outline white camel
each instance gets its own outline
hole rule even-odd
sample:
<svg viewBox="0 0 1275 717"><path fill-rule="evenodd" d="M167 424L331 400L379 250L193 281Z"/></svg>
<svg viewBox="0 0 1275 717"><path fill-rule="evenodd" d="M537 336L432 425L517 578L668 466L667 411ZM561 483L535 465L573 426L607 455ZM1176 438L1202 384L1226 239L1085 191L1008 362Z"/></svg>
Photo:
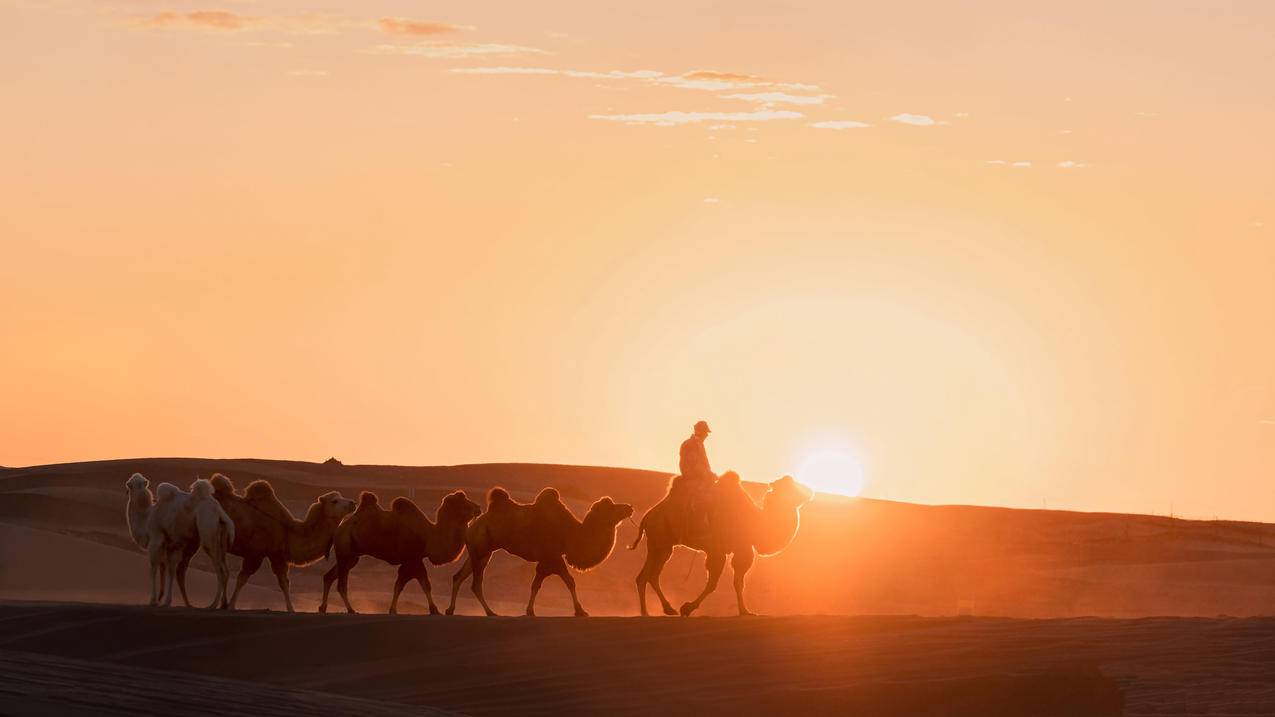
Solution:
<svg viewBox="0 0 1275 717"><path fill-rule="evenodd" d="M156 492L158 496L147 521L147 547L151 563L152 578L166 581L165 606L170 606L173 598L173 584L177 565L181 562L184 552L202 548L212 561L218 580L218 592L209 608L228 607L227 588L229 573L226 554L234 538L234 523L214 497L212 485L205 479L196 479L188 493L169 483L160 483Z"/></svg>
<svg viewBox="0 0 1275 717"><path fill-rule="evenodd" d="M126 518L130 535L140 549L148 550L149 540L149 520L154 508L155 498L149 488L149 482L141 473L134 473L125 483L128 500L126 507ZM157 571L156 566L152 563L150 571L151 593L149 605L157 605L162 596L162 569Z"/></svg>

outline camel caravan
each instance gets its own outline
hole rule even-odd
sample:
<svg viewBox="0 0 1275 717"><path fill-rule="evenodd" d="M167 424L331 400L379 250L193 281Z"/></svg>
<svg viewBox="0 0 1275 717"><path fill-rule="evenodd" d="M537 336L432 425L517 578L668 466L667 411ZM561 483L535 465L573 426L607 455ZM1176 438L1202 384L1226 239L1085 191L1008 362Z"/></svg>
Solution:
<svg viewBox="0 0 1275 717"><path fill-rule="evenodd" d="M318 496L299 520L289 511L266 480L251 481L241 492L223 473L194 481L188 492L164 482L152 493L144 475L135 472L126 482L126 519L131 537L150 559L150 606L172 606L175 585L186 607L190 607L185 578L191 560L201 549L213 564L218 591L208 608L234 609L243 587L266 560L275 575L288 612L294 612L288 568L314 564L327 557L335 559L324 575L320 613L326 612L333 582L348 613L356 613L348 594L350 572L365 555L398 567L388 613L396 614L401 592L415 579L425 593L430 615L439 614L424 561L439 567L465 558L452 579L448 616L455 613L459 591L467 579L486 616L496 615L483 594L484 573L493 554L501 550L536 565L525 615L535 616L535 601L546 577L558 575L570 593L576 616L586 616L571 570L587 571L604 563L614 551L621 524L633 516L633 506L602 497L579 519L554 488L544 488L531 503L519 503L502 487L489 490L485 510L459 489L443 497L431 520L411 499L397 496L385 510L374 493L363 491L357 503L333 491ZM787 475L769 484L759 506L745 490L737 473L711 474L703 447L708 425L701 421L682 447L681 474L671 478L665 497L644 515L629 550L635 550L646 537L648 554L636 578L640 614L647 616L647 587L653 588L665 615L690 616L716 588L728 557L731 561L739 615L751 615L744 598L745 579L757 555L768 556L782 551L798 533L800 508L813 499L813 492ZM706 554L707 581L698 596L675 610L660 587L660 574L678 544ZM242 558L233 591L229 591L229 554Z"/></svg>

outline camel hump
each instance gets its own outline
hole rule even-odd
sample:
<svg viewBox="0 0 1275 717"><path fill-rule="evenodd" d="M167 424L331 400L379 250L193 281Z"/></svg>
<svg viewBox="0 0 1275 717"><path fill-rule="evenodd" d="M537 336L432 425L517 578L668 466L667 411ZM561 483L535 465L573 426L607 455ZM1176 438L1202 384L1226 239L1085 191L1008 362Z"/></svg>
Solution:
<svg viewBox="0 0 1275 717"><path fill-rule="evenodd" d="M156 488L157 503L164 503L173 500L182 494L181 489L170 483L162 483Z"/></svg>
<svg viewBox="0 0 1275 717"><path fill-rule="evenodd" d="M512 499L507 490L501 487L494 487L487 493L487 502L489 511L494 506L508 504L512 504Z"/></svg>
<svg viewBox="0 0 1275 717"><path fill-rule="evenodd" d="M191 486L190 491L193 501L201 501L212 498L214 494L214 490L212 485L209 480L203 479L196 479Z"/></svg>
<svg viewBox="0 0 1275 717"><path fill-rule="evenodd" d="M391 511L400 515L408 515L425 516L419 508L414 502L407 498L401 496L395 498L391 504Z"/></svg>
<svg viewBox="0 0 1275 717"><path fill-rule="evenodd" d="M211 477L210 482L215 495L219 497L225 497L235 495L235 488L232 481L226 476L220 473L216 473Z"/></svg>
<svg viewBox="0 0 1275 717"><path fill-rule="evenodd" d="M364 491L360 493L357 510L361 510L373 508L379 506L379 499L377 495L369 491Z"/></svg>
<svg viewBox="0 0 1275 717"><path fill-rule="evenodd" d="M741 483L741 479L738 473L734 471L728 471L719 476L717 482L718 486L725 488L739 487Z"/></svg>
<svg viewBox="0 0 1275 717"><path fill-rule="evenodd" d="M250 500L272 499L277 500L277 496L273 487L269 482L260 479L252 482L245 488L244 497Z"/></svg>
<svg viewBox="0 0 1275 717"><path fill-rule="evenodd" d="M244 489L244 498L264 513L277 520L286 524L294 520L292 515L280 501L273 487L268 481L258 479L252 482Z"/></svg>
<svg viewBox="0 0 1275 717"><path fill-rule="evenodd" d="M560 492L556 488L550 487L546 487L538 494L534 501L534 505L539 506L558 504L562 503Z"/></svg>

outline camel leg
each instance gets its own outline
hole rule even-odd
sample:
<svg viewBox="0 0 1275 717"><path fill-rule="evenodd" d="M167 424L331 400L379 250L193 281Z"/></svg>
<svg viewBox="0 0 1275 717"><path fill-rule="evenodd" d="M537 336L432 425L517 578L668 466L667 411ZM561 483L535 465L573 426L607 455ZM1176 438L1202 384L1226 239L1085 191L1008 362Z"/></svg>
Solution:
<svg viewBox="0 0 1275 717"><path fill-rule="evenodd" d="M415 578L427 597L428 607L430 616L440 614L440 612L432 597L431 585L426 567L423 562L418 562L414 572Z"/></svg>
<svg viewBox="0 0 1275 717"><path fill-rule="evenodd" d="M225 554L215 546L204 546L204 551L213 564L217 578L218 585L213 601L205 608L210 610L226 606L226 590L228 579L228 569L225 563ZM180 587L182 581L183 573L179 567L179 573L178 578ZM188 559L184 557L184 561L188 563ZM183 598L185 594L183 589Z"/></svg>
<svg viewBox="0 0 1275 717"><path fill-rule="evenodd" d="M453 615L455 611L458 594L463 583L473 573L472 556L468 556L462 566L452 578L452 584L450 604L446 611L446 615Z"/></svg>
<svg viewBox="0 0 1275 717"><path fill-rule="evenodd" d="M348 596L348 585L349 573L357 564L360 557L356 555L346 561L338 560L338 592L342 598L348 613L353 614L357 612L353 607Z"/></svg>
<svg viewBox="0 0 1275 717"><path fill-rule="evenodd" d="M682 616L689 616L699 607L705 598L715 590L719 581L724 568L726 557L726 553L715 553L708 556L706 562L708 577L704 588L696 599L681 606L680 612Z"/></svg>
<svg viewBox="0 0 1275 717"><path fill-rule="evenodd" d="M241 590L247 583L251 577L260 567L264 559L264 556L245 556L242 561L240 570L237 576L235 589L230 600L230 609L235 609L236 602Z"/></svg>
<svg viewBox="0 0 1275 717"><path fill-rule="evenodd" d="M271 557L270 560L272 572L274 573L285 599L286 610L290 613L295 612L290 596L289 566L287 560L281 557Z"/></svg>
<svg viewBox="0 0 1275 717"><path fill-rule="evenodd" d="M326 613L330 589L337 577L338 569L338 565L334 565L323 575L323 593L322 600L318 609L318 613Z"/></svg>
<svg viewBox="0 0 1275 717"><path fill-rule="evenodd" d="M483 608L487 616L496 616L497 614L487 603L483 594L483 578L485 569L490 559L490 555L478 557L473 559L471 589L474 594Z"/></svg>
<svg viewBox="0 0 1275 717"><path fill-rule="evenodd" d="M750 548L750 550L737 552L732 557L733 582L737 600L738 609L741 616L747 616L756 614L748 610L745 604L744 597L745 580L748 572L754 563L755 558L754 551Z"/></svg>
<svg viewBox="0 0 1275 717"><path fill-rule="evenodd" d="M153 607L158 605L162 598L164 575L163 551L158 542L153 540L148 550L148 556L150 564L151 586L151 597L149 605Z"/></svg>
<svg viewBox="0 0 1275 717"><path fill-rule="evenodd" d="M658 548L648 545L647 557L636 579L639 600L640 612L641 616L649 616L646 601L646 588L649 584L655 591L661 602L665 614L672 615L677 614L665 597L659 583L659 576L672 553L672 548Z"/></svg>
<svg viewBox="0 0 1275 717"><path fill-rule="evenodd" d="M658 562L653 566L652 571L648 577L648 582L654 590L661 603L662 612L668 616L673 616L678 614L677 610L671 605L662 589L661 580L662 572L672 554L673 549L670 545Z"/></svg>
<svg viewBox="0 0 1275 717"><path fill-rule="evenodd" d="M399 565L396 580L394 586L392 600L389 608L388 613L392 615L397 614L397 604L400 594L407 583L411 578L411 569L407 563Z"/></svg>
<svg viewBox="0 0 1275 717"><path fill-rule="evenodd" d="M186 573L192 558L198 550L199 545L192 545L183 550L180 561L177 565L176 571L176 581L184 603L187 608L192 607L187 593L186 582Z"/></svg>
<svg viewBox="0 0 1275 717"><path fill-rule="evenodd" d="M530 594L529 600L526 611L527 616L535 616L534 605L537 596L545 579L550 575L554 574L554 570L545 563L537 563Z"/></svg>
<svg viewBox="0 0 1275 717"><path fill-rule="evenodd" d="M167 577L167 594L164 602L165 607L171 607L173 596L173 590L176 571L173 566L179 565L182 555L182 548L175 548L167 551L167 557L165 562L168 567L166 571Z"/></svg>
<svg viewBox="0 0 1275 717"><path fill-rule="evenodd" d="M579 601L574 577L571 575L568 567L560 556L557 560L550 563L551 570L561 578L570 593L573 603L575 616L580 617L586 617L588 614Z"/></svg>

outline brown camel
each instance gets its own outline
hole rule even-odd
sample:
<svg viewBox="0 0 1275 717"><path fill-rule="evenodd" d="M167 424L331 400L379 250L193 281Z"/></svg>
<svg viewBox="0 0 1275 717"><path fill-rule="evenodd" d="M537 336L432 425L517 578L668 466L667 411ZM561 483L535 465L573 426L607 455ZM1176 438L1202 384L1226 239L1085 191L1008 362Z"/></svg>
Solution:
<svg viewBox="0 0 1275 717"><path fill-rule="evenodd" d="M376 494L368 492L361 493L358 509L339 525L333 541L336 564L323 576L324 590L319 612L326 612L329 593L333 580L338 582L338 591L350 613L356 612L349 601L347 590L349 573L363 555L368 555L399 567L389 612L396 615L398 599L406 583L413 579L417 580L425 593L431 615L440 613L434 601L424 559L428 558L433 565L441 565L455 561L464 547L464 535L467 524L481 513L480 506L467 498L463 491L456 491L444 497L436 513L437 523L431 522L411 500L401 497L393 499L390 510L380 509Z"/></svg>
<svg viewBox="0 0 1275 717"><path fill-rule="evenodd" d="M731 559L739 615L751 615L744 602L745 578L757 555L767 556L779 553L792 541L798 529L800 508L813 499L813 492L789 476L771 482L760 509L742 489L738 475L728 471L710 488L709 521L705 524L692 519L688 505L691 489L675 476L665 498L647 512L639 526L639 535L629 549L636 549L644 532L648 538L647 558L636 579L641 615L647 616L646 585L653 587L666 615L677 615L660 587L660 574L676 546L681 545L706 553L707 582L697 598L681 605L680 614L689 617L716 588L728 555Z"/></svg>
<svg viewBox="0 0 1275 717"><path fill-rule="evenodd" d="M333 536L341 519L355 510L355 503L338 492L329 492L319 496L309 508L304 520L298 521L278 499L272 486L264 480L252 481L240 495L227 476L216 474L211 479L215 497L234 523L235 533L229 552L243 559L229 605L233 610L240 591L265 560L269 560L283 595L288 612L295 612L290 596L288 572L290 565L304 566L322 559L330 551ZM185 595L184 580L189 557L184 555L177 574L179 586Z"/></svg>
<svg viewBox="0 0 1275 717"><path fill-rule="evenodd" d="M534 602L543 582L549 575L558 575L570 591L576 616L588 616L578 598L575 581L567 566L586 571L602 563L613 550L619 523L633 515L632 505L614 503L610 497L601 498L592 505L582 522L563 503L557 489L543 489L532 504L517 504L503 488L493 488L488 495L487 510L469 525L465 538L468 557L453 579L448 615L454 614L459 590L465 579L473 575L472 590L488 616L496 615L483 596L483 574L493 552L502 550L537 564L526 614L534 617Z"/></svg>

